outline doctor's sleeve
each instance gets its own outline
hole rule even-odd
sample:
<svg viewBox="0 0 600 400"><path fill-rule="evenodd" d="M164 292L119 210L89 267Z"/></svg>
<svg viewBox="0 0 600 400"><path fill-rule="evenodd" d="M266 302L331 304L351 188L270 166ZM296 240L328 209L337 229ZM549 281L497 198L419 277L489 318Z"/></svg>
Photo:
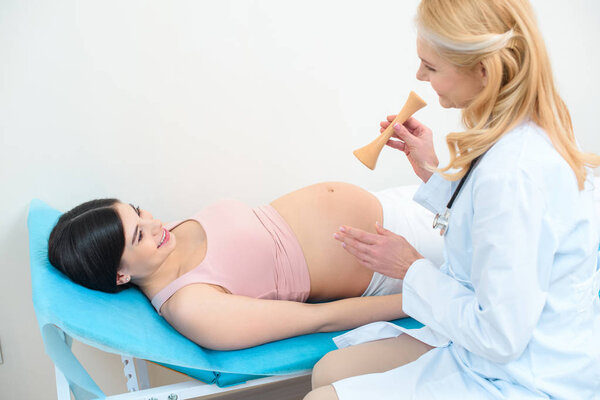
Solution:
<svg viewBox="0 0 600 400"><path fill-rule="evenodd" d="M471 352L496 362L504 363L518 358L526 347L537 324L546 300L545 285L540 277L541 269L550 268L552 258L550 249L543 246L543 218L546 206L544 197L541 191L523 170L510 173L500 173L495 176L480 175L473 183L472 198L473 202L471 276L472 289L462 284L450 276L442 272L426 259L417 260L409 269L403 284L403 311ZM446 247L447 254L456 251L466 254L469 249L454 249Z"/></svg>
<svg viewBox="0 0 600 400"><path fill-rule="evenodd" d="M451 198L452 182L448 181L437 173L434 173L426 183L421 184L421 185L414 195L413 200L423 206L434 214L438 213L442 214L446 209L447 202Z"/></svg>

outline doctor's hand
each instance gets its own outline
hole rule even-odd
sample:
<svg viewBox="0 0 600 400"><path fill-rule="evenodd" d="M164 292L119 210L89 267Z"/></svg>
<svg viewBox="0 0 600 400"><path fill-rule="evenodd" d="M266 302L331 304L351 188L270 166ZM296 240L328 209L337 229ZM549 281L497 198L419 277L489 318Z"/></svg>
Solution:
<svg viewBox="0 0 600 400"><path fill-rule="evenodd" d="M334 238L342 243L342 246L351 254L356 257L360 264L372 270L393 278L404 279L409 268L415 261L424 257L416 251L416 249L402 236L396 234L382 227L376 222L376 234L371 233L355 228L344 226L340 227L340 230L334 234Z"/></svg>
<svg viewBox="0 0 600 400"><path fill-rule="evenodd" d="M428 165L433 167L437 167L439 162L435 152L432 139L433 135L431 129L424 125L414 118L410 117L404 124L395 124L392 139L388 140L387 145L404 152L408 159L415 173L420 177L423 182L427 182L432 174L426 167ZM387 121L382 121L380 124L382 133L393 121L396 115L391 115L387 117Z"/></svg>

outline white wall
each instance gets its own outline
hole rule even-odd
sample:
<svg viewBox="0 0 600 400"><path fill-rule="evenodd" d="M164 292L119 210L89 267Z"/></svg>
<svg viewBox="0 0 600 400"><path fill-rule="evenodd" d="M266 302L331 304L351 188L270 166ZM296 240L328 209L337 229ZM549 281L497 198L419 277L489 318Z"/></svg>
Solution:
<svg viewBox="0 0 600 400"><path fill-rule="evenodd" d="M448 160L443 135L460 127L457 111L442 110L432 89L414 78L417 66L412 20L418 0L346 1L151 1L1 0L0 5L0 219L0 340L5 361L0 367L0 398L54 398L53 369L43 349L31 302L26 221L28 202L36 196L63 211L87 199L110 195L140 204L165 221L182 217L221 197L236 197L256 206L294 189L319 181L334 180L348 181L373 190L388 186L417 182L407 162L392 150L385 148L373 173L356 161L350 152L378 135L378 123L385 115L398 112L410 90L415 90L430 103L417 116L434 129L440 160ZM578 139L585 150L600 153L597 125L600 59L600 3L594 0L534 0L561 92L572 113ZM124 382L106 369L120 364L117 358L77 344L77 351L108 394L125 389ZM155 380L165 379L163 373L155 370Z"/></svg>

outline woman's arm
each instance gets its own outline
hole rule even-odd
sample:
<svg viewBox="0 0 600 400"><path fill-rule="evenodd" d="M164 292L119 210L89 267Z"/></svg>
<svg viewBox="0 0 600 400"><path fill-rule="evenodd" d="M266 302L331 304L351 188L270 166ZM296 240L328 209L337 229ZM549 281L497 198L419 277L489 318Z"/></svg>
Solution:
<svg viewBox="0 0 600 400"><path fill-rule="evenodd" d="M181 289L163 306L162 313L172 326L189 339L204 347L219 350L232 350L245 348L298 335L348 329L379 320L389 320L406 317L402 310L402 295L376 296L344 299L325 303L314 304L275 300L264 300L224 293L206 285L190 285Z"/></svg>

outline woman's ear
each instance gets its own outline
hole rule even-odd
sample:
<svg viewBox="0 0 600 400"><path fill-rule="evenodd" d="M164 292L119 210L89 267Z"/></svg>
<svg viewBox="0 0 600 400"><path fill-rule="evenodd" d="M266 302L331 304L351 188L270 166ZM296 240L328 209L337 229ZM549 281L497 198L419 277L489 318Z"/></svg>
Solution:
<svg viewBox="0 0 600 400"><path fill-rule="evenodd" d="M131 278L130 275L127 275L120 272L117 272L117 277L116 284L119 285L123 285L129 283Z"/></svg>

